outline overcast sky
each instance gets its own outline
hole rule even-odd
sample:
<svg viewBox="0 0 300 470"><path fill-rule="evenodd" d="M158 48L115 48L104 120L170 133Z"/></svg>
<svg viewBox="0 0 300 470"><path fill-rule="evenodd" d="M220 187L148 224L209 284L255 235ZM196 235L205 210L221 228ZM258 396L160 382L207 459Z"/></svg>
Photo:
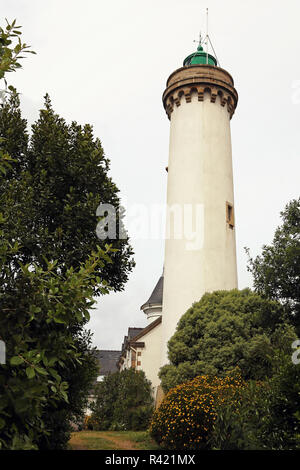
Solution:
<svg viewBox="0 0 300 470"><path fill-rule="evenodd" d="M67 120L92 124L111 162L111 175L120 190L121 197L129 203L165 204L166 198L169 122L163 108L161 98L168 76L181 65L184 58L196 49L193 40L198 38L200 28L205 33L205 9L209 7L209 32L220 63L234 78L239 97L239 103L231 122L232 134L239 288L252 285L251 275L247 271L247 260L243 247L249 247L253 256L259 253L263 244L271 242L275 229L280 223L279 213L288 201L299 196L300 152L299 126L300 118L300 49L299 30L300 4L298 0L248 0L244 1L236 0L114 0L0 0L2 19L17 20L23 27L23 38L38 54L23 61L23 69L8 77L22 95L22 109L30 124L37 118L45 93L49 92L55 110ZM94 332L94 344L101 349L119 349L128 326L146 326L146 321L140 307L149 296L162 271L164 254L164 240L131 240L135 253L136 266L123 292L101 298L88 326Z"/></svg>

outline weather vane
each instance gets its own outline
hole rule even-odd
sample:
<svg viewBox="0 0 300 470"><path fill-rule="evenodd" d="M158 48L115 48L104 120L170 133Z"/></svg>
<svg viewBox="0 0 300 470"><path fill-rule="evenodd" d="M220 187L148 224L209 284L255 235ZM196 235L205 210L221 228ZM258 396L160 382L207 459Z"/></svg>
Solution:
<svg viewBox="0 0 300 470"><path fill-rule="evenodd" d="M208 50L209 44L216 58L217 62L217 63L220 67L220 64L217 57L212 43L208 32L208 8L206 8L206 34L203 40L201 32L200 30L199 36L199 40L193 40L194 43L198 43L198 47L203 46L201 45L206 45L206 62L208 65L208 58L209 54Z"/></svg>
<svg viewBox="0 0 300 470"><path fill-rule="evenodd" d="M202 44L202 35L200 30L199 36L199 40L193 40L194 43L198 43L198 46L201 46Z"/></svg>

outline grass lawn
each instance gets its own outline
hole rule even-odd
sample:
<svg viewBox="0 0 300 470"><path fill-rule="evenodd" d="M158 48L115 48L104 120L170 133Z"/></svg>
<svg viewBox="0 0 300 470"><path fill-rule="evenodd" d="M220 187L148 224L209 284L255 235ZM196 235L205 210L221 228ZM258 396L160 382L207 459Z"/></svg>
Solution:
<svg viewBox="0 0 300 470"><path fill-rule="evenodd" d="M69 442L70 450L152 450L159 449L158 445L154 442L146 431L136 431L138 432L130 431L82 431L73 433Z"/></svg>

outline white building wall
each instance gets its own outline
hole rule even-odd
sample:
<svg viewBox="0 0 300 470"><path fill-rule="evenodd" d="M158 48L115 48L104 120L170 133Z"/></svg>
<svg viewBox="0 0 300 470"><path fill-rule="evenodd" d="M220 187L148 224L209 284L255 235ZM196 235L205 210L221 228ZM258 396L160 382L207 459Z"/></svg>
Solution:
<svg viewBox="0 0 300 470"><path fill-rule="evenodd" d="M227 290L237 287L235 229L231 229L226 222L226 202L234 204L230 125L230 116L226 106L221 106L219 95L214 103L210 101L210 93L206 92L203 101L199 101L196 94L192 94L192 101L188 103L182 98L179 107L175 106L171 114L168 174L167 204L169 208L178 203L182 209L185 204L192 205L195 217L197 204L203 207L203 219L196 232L199 240L203 239L203 243L195 249L187 249L191 241L184 233L181 239L172 238L172 226L167 219L167 238L169 229L171 237L166 239L165 245L164 282L162 325L162 346L161 365L167 363L167 342L174 333L179 319L194 302L199 300L205 292L223 289Z"/></svg>
<svg viewBox="0 0 300 470"><path fill-rule="evenodd" d="M150 380L154 389L154 397L155 395L157 386L161 383L158 377L158 372L160 367L161 357L161 342L162 324L160 323L142 337L138 340L145 343L144 348L136 350L141 352L141 356L137 356L137 360L141 361L141 366L137 366L137 370L143 370L145 374L147 379Z"/></svg>

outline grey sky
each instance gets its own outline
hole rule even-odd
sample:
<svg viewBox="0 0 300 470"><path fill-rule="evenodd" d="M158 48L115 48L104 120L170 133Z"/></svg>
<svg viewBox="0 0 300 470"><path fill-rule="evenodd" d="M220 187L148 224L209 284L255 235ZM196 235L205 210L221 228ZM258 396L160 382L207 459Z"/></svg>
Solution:
<svg viewBox="0 0 300 470"><path fill-rule="evenodd" d="M91 123L111 162L111 174L121 193L131 203L165 203L166 194L169 124L161 100L167 78L195 48L193 40L198 38L199 28L205 33L205 8L209 8L209 24L210 34L221 66L232 74L239 94L239 103L232 121L232 133L239 288L251 286L251 277L247 271L243 247L248 245L253 255L259 253L262 245L271 241L276 227L280 222L279 213L289 200L299 196L300 152L299 128L300 114L300 52L299 29L300 5L298 0L277 1L273 0L228 0L224 2L212 0L117 0L113 1L95 0L1 0L2 25L6 16L10 20L15 18L23 27L24 39L38 54L23 61L23 69L8 77L22 95L22 108L30 124L36 119L45 93L49 92L54 107L66 120ZM148 297L162 271L164 247L164 240L132 240L137 265L124 291L101 299L97 309L93 312L89 326L94 333L94 344L103 349L119 349L128 326L143 326L147 323L139 307Z"/></svg>

